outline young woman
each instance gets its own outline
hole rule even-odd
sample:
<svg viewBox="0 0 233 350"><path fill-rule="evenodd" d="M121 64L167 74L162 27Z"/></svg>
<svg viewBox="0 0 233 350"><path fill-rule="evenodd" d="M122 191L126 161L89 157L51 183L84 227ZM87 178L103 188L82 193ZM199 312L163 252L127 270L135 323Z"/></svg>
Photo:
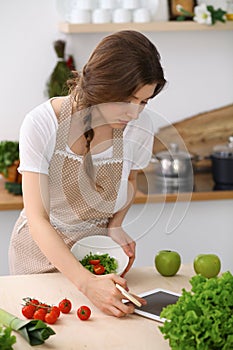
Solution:
<svg viewBox="0 0 233 350"><path fill-rule="evenodd" d="M80 74L76 73L73 80L69 82L71 88L69 96L53 98L35 108L26 117L20 130L20 165L19 170L23 178L23 190L24 208L15 225L11 240L9 252L10 270L12 274L38 273L60 271L101 310L108 314L120 317L133 312L133 305L125 305L122 301L123 296L115 286L116 282L127 289L126 279L114 274L97 276L86 270L72 254L69 250L75 242L88 235L108 235L120 245L130 259L124 274L130 269L135 258L135 243L122 228L122 222L134 198L136 183L137 170L146 167L150 159L153 142L153 127L151 119L142 112L148 101L159 93L165 84L164 74L160 62L160 56L154 45L141 33L134 31L120 31L103 39L95 49Z"/></svg>

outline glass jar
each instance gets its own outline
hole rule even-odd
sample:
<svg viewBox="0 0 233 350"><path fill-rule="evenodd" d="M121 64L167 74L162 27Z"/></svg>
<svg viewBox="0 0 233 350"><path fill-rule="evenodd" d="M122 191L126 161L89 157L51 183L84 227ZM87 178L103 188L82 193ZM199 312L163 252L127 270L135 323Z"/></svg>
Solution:
<svg viewBox="0 0 233 350"><path fill-rule="evenodd" d="M233 0L227 0L227 6L226 10L227 12L226 14L227 20L233 20Z"/></svg>

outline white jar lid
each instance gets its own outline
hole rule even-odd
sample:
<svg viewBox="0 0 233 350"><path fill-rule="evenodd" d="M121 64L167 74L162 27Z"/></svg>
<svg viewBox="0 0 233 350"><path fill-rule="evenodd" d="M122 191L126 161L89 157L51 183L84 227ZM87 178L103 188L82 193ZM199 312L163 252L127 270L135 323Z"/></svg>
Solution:
<svg viewBox="0 0 233 350"><path fill-rule="evenodd" d="M96 8L97 6L97 0L76 0L75 6L77 9L86 10L92 10Z"/></svg>
<svg viewBox="0 0 233 350"><path fill-rule="evenodd" d="M140 5L139 0L122 0L122 7L126 9L136 9L140 7Z"/></svg>
<svg viewBox="0 0 233 350"><path fill-rule="evenodd" d="M99 0L99 8L106 9L111 9L109 10L117 8L117 0Z"/></svg>

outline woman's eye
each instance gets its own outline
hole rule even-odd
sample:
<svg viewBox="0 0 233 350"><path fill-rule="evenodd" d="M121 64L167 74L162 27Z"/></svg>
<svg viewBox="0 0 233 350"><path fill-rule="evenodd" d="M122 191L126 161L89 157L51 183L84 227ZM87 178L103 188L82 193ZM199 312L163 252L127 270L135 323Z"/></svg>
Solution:
<svg viewBox="0 0 233 350"><path fill-rule="evenodd" d="M148 103L148 101L142 101L141 100L140 105L147 105ZM125 101L122 103L131 104L131 103L134 104L138 104L131 101Z"/></svg>

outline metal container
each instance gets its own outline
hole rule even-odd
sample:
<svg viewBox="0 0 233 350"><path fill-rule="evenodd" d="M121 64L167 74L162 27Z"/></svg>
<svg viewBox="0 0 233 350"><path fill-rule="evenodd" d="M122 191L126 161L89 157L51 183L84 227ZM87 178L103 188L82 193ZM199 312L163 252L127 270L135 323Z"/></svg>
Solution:
<svg viewBox="0 0 233 350"><path fill-rule="evenodd" d="M222 145L218 145L213 148L213 152L211 156L212 164L212 172L213 178L216 184L220 187L232 188L233 186L233 136L229 136L228 143Z"/></svg>
<svg viewBox="0 0 233 350"><path fill-rule="evenodd" d="M193 175L193 171L192 160L193 156L189 153L184 151L179 150L179 146L175 143L171 143L168 150L160 152L154 155L151 160L154 170L154 184L149 183L153 190L156 186L156 192L165 193L185 192L189 192L193 191L194 186Z"/></svg>
<svg viewBox="0 0 233 350"><path fill-rule="evenodd" d="M185 180L189 179L193 174L192 159L192 155L187 152L179 150L179 146L175 143L170 143L168 151L164 151L160 152L155 155L155 159L159 161L159 166L155 167L155 171L158 176L167 178Z"/></svg>

